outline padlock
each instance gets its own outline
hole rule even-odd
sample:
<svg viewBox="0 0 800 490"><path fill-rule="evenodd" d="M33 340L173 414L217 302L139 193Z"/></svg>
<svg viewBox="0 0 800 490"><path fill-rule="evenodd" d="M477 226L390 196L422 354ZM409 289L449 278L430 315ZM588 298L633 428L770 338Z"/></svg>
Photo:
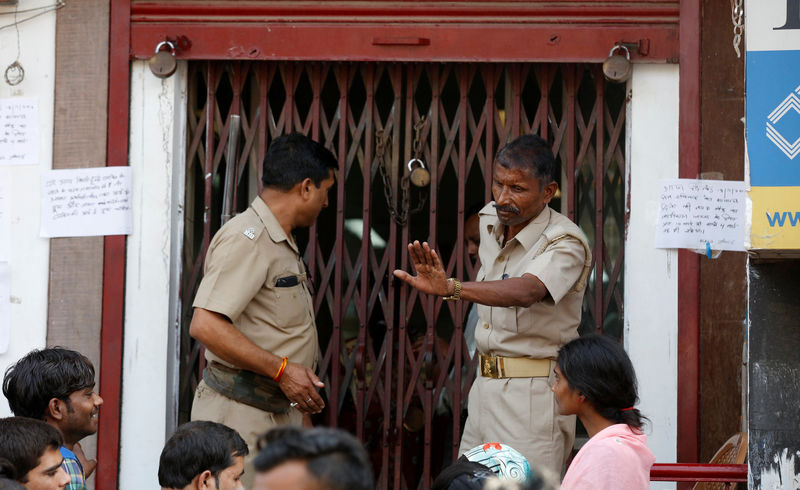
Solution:
<svg viewBox="0 0 800 490"><path fill-rule="evenodd" d="M163 41L158 44L155 50L155 54L149 59L149 68L154 75L159 78L169 78L176 70L177 66L177 62L175 58L175 47L170 41ZM162 50L164 46L168 47L168 50Z"/></svg>
<svg viewBox="0 0 800 490"><path fill-rule="evenodd" d="M418 158L412 158L407 165L410 172L410 180L413 185L417 187L426 187L430 182L430 173L425 167L424 163Z"/></svg>
<svg viewBox="0 0 800 490"><path fill-rule="evenodd" d="M603 63L602 67L605 78L610 81L620 83L626 81L632 75L632 64L630 60L630 53L627 47L623 45L615 45L611 50L608 57ZM619 50L623 50L625 55L614 53Z"/></svg>

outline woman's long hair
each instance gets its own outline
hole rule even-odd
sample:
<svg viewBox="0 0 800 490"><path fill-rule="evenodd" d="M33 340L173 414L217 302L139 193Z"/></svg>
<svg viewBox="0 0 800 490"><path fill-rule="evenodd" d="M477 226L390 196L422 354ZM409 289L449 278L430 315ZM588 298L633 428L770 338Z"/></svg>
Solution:
<svg viewBox="0 0 800 490"><path fill-rule="evenodd" d="M570 387L584 395L586 399L601 416L614 422L627 424L631 429L640 430L646 418L634 406L638 399L637 382L635 372L629 357L620 344L606 336L597 334L590 334L578 338L564 345L559 351L557 362L559 369Z"/></svg>

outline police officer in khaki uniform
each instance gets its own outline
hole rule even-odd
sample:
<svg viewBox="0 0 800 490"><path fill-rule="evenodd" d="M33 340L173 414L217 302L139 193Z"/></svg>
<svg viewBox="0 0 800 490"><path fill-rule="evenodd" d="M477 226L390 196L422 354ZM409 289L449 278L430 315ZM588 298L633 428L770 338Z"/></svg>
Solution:
<svg viewBox="0 0 800 490"><path fill-rule="evenodd" d="M480 211L480 268L476 282L463 282L447 277L436 252L426 243L415 242L409 245L410 256L417 273L416 277L398 269L393 274L422 292L442 296L447 300L467 300L478 304L478 321L475 338L480 357L480 372L469 394L468 416L460 446L461 453L485 442L502 442L518 450L534 465L547 467L559 475L574 442L575 418L559 415L549 382L559 347L578 336L583 294L591 263L591 253L584 235L574 223L547 206L557 190L554 158L545 141L534 135L524 135L508 144L498 152L493 171L492 193L495 200Z"/></svg>
<svg viewBox="0 0 800 490"><path fill-rule="evenodd" d="M319 353L317 334L307 274L292 232L295 228L311 226L328 202L328 191L334 185L337 162L332 153L319 144L300 134L289 134L273 140L264 158L262 179L264 189L247 210L227 222L212 239L205 260L204 275L193 304L194 312L189 334L206 346L207 367L196 391L191 414L192 420L210 420L224 424L238 431L250 447L246 477L251 481L253 473L249 461L255 453L258 435L277 425L310 425L309 414L319 413L325 405L317 390L324 386L315 374Z"/></svg>

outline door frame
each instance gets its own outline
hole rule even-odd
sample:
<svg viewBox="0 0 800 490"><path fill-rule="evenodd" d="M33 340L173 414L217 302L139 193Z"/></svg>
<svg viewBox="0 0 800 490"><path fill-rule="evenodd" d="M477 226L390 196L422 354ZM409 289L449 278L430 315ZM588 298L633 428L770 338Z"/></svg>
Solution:
<svg viewBox="0 0 800 490"><path fill-rule="evenodd" d="M170 2L133 3L129 0L112 1L110 15L108 148L106 166L128 165L130 62L133 58L148 59L157 43L169 39L189 48L175 53L181 59L293 59L387 61L445 61L600 62L608 56L608 48L620 42L633 46L632 60L636 62L680 63L679 175L683 178L696 178L700 168L700 32L701 6L699 0L681 0L678 7L627 9L621 0L617 6L588 10L589 19L578 17L579 7L562 11L563 22L546 25L546 12L533 1L529 7L503 7L487 14L479 14L466 3L453 9L407 7L389 2L374 10L321 9L313 13L320 19L331 17L327 24L299 19L288 22L237 24L236 16L277 14L266 7L246 6L235 8L204 4L205 11L189 2L171 6ZM100 389L106 402L99 418L97 488L118 488L126 246L126 236L107 236L104 241L103 306L101 333ZM684 250L679 251L678 276L682 297L678 307L678 461L693 462L698 458L699 434L699 256ZM208 17L187 24L189 12ZM362 21L336 21L362 14ZM227 21L236 23L236 30L223 24ZM222 16L222 22L211 22L213 16ZM388 23L398 15L402 23ZM608 25L609 18L616 18L616 24ZM431 16L438 20L435 25L430 23Z"/></svg>

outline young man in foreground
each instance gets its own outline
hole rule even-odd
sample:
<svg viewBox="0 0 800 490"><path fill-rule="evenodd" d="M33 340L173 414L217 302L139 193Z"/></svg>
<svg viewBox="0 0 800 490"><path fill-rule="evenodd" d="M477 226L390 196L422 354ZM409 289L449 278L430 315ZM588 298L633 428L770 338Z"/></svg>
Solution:
<svg viewBox="0 0 800 490"><path fill-rule="evenodd" d="M241 479L244 473L244 458L248 453L248 446L238 433L225 425L208 421L194 421L180 426L167 442L161 454L158 473L159 483L163 489L199 490L203 489L226 490L243 490Z"/></svg>
<svg viewBox="0 0 800 490"><path fill-rule="evenodd" d="M61 435L55 428L41 421L22 417L0 418L0 477L19 482L26 490L53 490L65 488L70 479L62 467L63 458L59 450L62 443Z"/></svg>

